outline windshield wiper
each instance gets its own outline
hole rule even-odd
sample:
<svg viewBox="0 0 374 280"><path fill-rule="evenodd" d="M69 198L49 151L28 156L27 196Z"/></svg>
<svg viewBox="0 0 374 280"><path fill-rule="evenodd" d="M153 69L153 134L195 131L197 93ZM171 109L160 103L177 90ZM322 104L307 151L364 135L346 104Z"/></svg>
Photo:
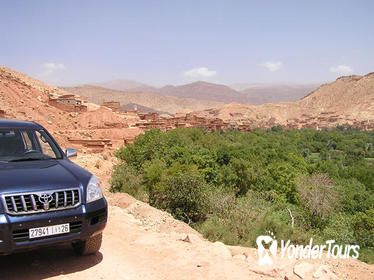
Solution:
<svg viewBox="0 0 374 280"><path fill-rule="evenodd" d="M10 160L7 162L13 162L28 161L34 161L43 160L46 158L21 158L17 159Z"/></svg>

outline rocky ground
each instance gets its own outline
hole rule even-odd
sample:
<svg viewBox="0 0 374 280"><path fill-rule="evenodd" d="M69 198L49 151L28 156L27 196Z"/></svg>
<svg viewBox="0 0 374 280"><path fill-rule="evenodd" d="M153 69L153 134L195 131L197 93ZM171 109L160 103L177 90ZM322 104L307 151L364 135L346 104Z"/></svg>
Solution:
<svg viewBox="0 0 374 280"><path fill-rule="evenodd" d="M108 192L111 168L115 160L107 155L81 155L74 161L87 168L102 180L105 194L109 203L109 219L107 227L104 232L104 237L101 251L93 256L81 257L75 256L69 245L44 248L29 252L0 257L0 263L1 279L143 279L284 279L374 279L374 267L353 259L345 260L322 259L313 261L280 259L273 265L261 266L257 265L257 250L252 248L232 247L218 242L212 243L204 239L193 229L186 224L174 219L167 213L156 209L125 194L112 194Z"/></svg>

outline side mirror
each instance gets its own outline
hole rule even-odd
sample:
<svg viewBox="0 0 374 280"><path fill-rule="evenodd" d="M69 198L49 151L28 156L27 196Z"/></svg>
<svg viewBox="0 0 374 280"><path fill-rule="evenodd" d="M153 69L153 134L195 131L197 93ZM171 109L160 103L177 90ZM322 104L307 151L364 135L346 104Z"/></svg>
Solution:
<svg viewBox="0 0 374 280"><path fill-rule="evenodd" d="M77 151L75 149L71 148L67 148L65 153L68 158L75 157L77 156Z"/></svg>

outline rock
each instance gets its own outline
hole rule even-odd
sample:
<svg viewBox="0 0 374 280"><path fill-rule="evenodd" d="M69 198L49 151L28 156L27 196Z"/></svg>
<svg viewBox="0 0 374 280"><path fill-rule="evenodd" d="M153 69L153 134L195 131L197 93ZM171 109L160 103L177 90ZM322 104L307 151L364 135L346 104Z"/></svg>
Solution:
<svg viewBox="0 0 374 280"><path fill-rule="evenodd" d="M218 242L213 243L212 249L213 247L213 252L217 255L218 255L226 259L231 258L232 256L230 251L226 246L224 243L220 242L216 241Z"/></svg>
<svg viewBox="0 0 374 280"><path fill-rule="evenodd" d="M239 254L232 257L235 259L237 259L245 261L246 260L246 256L243 254Z"/></svg>
<svg viewBox="0 0 374 280"><path fill-rule="evenodd" d="M203 241L200 237L195 234L191 233L187 234L182 234L180 238L177 240L181 240L185 242L192 243L201 243Z"/></svg>
<svg viewBox="0 0 374 280"><path fill-rule="evenodd" d="M273 278L279 278L280 275L275 271L273 270L264 270L260 269L262 270L256 269L250 269L250 271L256 274L261 275L261 279L263 275L264 276L267 276Z"/></svg>
<svg viewBox="0 0 374 280"><path fill-rule="evenodd" d="M313 278L317 279L326 280L335 280L339 279L329 268L327 265L321 265L313 275Z"/></svg>
<svg viewBox="0 0 374 280"><path fill-rule="evenodd" d="M190 242L189 243L191 242L188 235L184 233L183 234L182 233L178 239L179 240L186 242Z"/></svg>
<svg viewBox="0 0 374 280"><path fill-rule="evenodd" d="M297 276L291 272L292 273L286 273L284 277L284 280L300 280L300 277ZM306 279L311 279L310 277Z"/></svg>
<svg viewBox="0 0 374 280"><path fill-rule="evenodd" d="M310 276L314 268L312 264L306 262L302 262L300 263L295 265L293 270L294 274L295 274L301 278L301 279L305 279L309 274Z"/></svg>

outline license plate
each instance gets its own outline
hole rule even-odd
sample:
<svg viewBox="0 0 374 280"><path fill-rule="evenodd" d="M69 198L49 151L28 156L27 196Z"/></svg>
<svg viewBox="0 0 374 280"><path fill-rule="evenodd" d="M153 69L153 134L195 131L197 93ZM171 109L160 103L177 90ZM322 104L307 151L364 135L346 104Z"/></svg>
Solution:
<svg viewBox="0 0 374 280"><path fill-rule="evenodd" d="M43 237L47 236L56 235L62 234L70 232L70 230L69 223L65 224L61 224L52 226L41 227L37 228L33 228L29 229L29 237L30 239Z"/></svg>

